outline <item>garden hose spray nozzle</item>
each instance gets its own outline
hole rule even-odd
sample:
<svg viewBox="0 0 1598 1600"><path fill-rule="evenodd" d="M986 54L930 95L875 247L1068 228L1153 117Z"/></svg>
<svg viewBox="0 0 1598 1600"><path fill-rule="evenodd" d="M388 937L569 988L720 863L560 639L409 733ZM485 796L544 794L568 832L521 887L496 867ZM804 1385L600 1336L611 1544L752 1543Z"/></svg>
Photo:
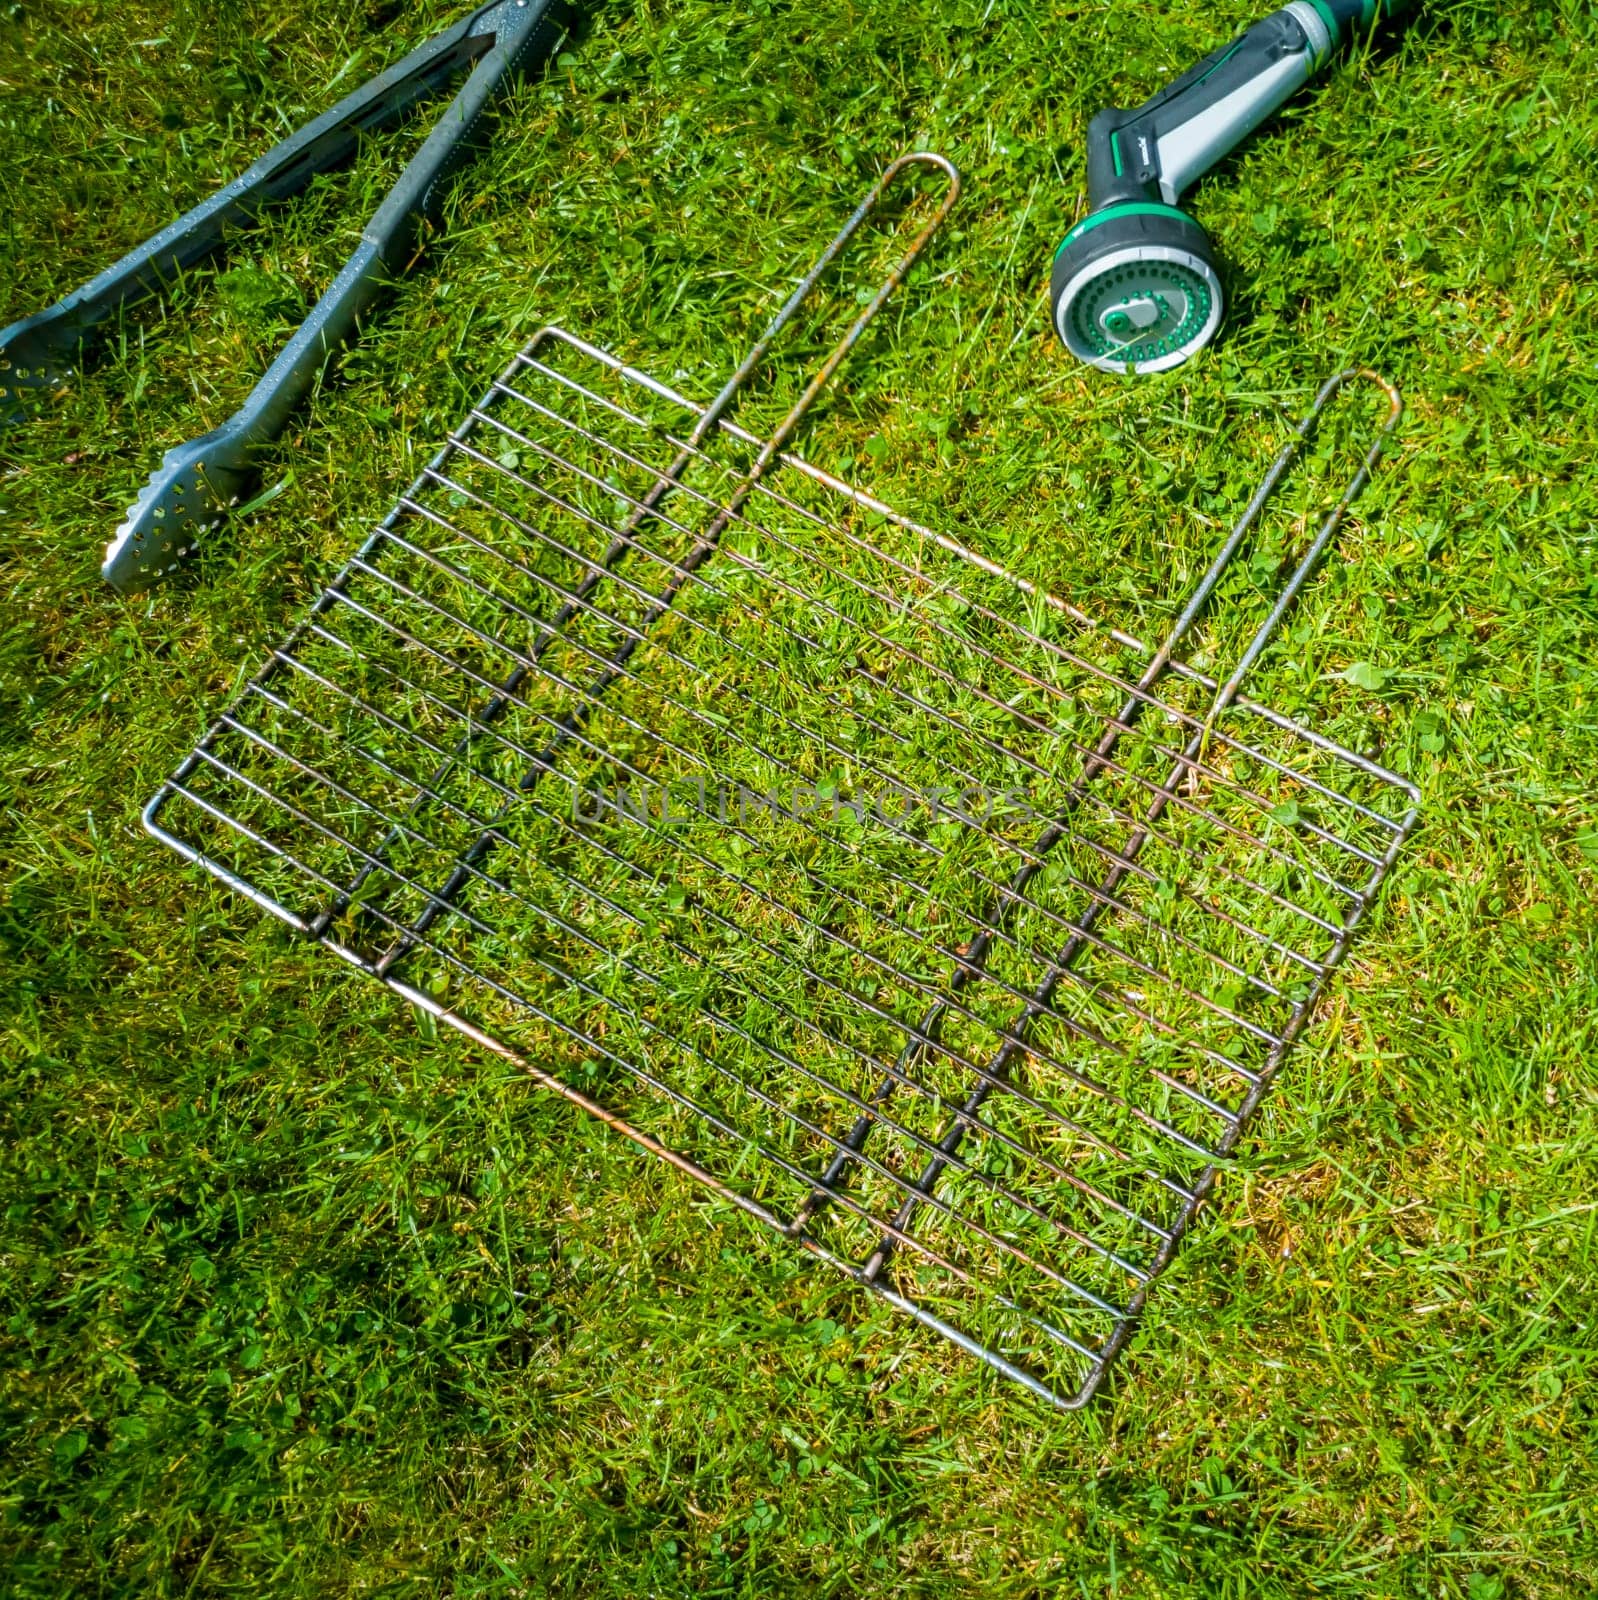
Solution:
<svg viewBox="0 0 1598 1600"><path fill-rule="evenodd" d="M1224 297L1212 247L1202 227L1177 206L1183 192L1228 154L1355 36L1406 7L1408 0L1293 0L1202 60L1135 110L1104 109L1089 122L1087 162L1088 212L1067 234L1054 261L1050 296L1056 330L1072 355L1109 372L1153 373L1178 365L1211 340L1220 323Z"/></svg>

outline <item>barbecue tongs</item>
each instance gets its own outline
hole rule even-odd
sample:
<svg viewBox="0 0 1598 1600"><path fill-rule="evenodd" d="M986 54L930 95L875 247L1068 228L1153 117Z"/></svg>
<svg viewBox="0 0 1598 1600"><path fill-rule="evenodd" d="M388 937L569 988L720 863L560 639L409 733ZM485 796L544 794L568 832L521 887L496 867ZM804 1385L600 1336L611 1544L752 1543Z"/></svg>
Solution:
<svg viewBox="0 0 1598 1600"><path fill-rule="evenodd" d="M353 331L358 315L411 258L422 222L437 222L444 182L466 158L474 126L509 76L547 57L561 37L568 8L561 0L492 0L361 87L260 158L243 174L60 302L0 332L0 429L27 416L29 398L70 381L86 334L123 304L155 293L171 277L218 247L228 227L247 222L264 206L303 189L312 176L351 157L362 136L390 124L468 67L471 74L363 232L361 243L238 411L217 428L168 451L109 544L101 572L119 590L140 590L172 571L250 487L261 448L276 437L336 346Z"/></svg>

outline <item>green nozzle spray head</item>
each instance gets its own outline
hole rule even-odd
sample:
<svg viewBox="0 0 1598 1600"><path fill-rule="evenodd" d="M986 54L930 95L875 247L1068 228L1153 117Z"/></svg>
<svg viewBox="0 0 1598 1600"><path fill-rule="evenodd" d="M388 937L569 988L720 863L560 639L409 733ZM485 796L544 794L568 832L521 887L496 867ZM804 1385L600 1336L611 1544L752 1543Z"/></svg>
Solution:
<svg viewBox="0 0 1598 1600"><path fill-rule="evenodd" d="M1052 318L1061 340L1076 358L1104 370L1151 374L1179 364L1210 340L1219 324L1223 306L1222 287L1208 240L1200 226L1175 207L1147 202L1125 202L1091 214L1069 232L1055 259L1051 287Z"/></svg>
<svg viewBox="0 0 1598 1600"><path fill-rule="evenodd" d="M1051 296L1055 327L1069 350L1084 362L1109 370L1148 374L1175 366L1210 341L1219 325L1224 300L1213 251L1203 230L1176 205L1183 193L1313 76L1338 47L1382 18L1407 8L1410 0L1288 0L1287 4L1199 62L1142 105L1132 110L1106 109L1089 123L1087 158L1088 215L1067 234L1054 263Z"/></svg>

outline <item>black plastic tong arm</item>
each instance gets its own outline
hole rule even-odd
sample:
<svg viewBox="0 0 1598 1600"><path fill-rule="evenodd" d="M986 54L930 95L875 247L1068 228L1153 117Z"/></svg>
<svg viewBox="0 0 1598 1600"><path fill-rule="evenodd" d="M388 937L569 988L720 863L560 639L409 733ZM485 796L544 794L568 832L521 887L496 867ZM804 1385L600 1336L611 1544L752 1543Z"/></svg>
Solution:
<svg viewBox="0 0 1598 1600"><path fill-rule="evenodd" d="M242 174L58 302L0 332L0 424L24 420L26 391L57 387L73 376L82 337L122 306L153 295L180 272L220 247L225 230L248 223L266 205L301 191L315 175L344 163L353 155L361 138L398 120L409 108L439 92L473 57L492 45L494 36L475 31L485 14L497 9L500 0L493 1L422 46L264 154Z"/></svg>
<svg viewBox="0 0 1598 1600"><path fill-rule="evenodd" d="M181 270L218 247L227 228L249 221L266 205L303 189L314 175L350 158L363 136L389 125L470 66L470 75L363 231L362 242L244 403L221 427L168 451L108 547L102 574L122 590L141 588L173 569L252 481L259 447L275 438L335 347L353 331L359 314L413 253L421 222L437 220L443 181L466 159L470 133L507 77L549 54L561 36L567 8L557 0L492 0L442 32L262 156L247 171L59 303L0 332L0 426L24 413L28 392L57 387L72 376L84 336L122 305L152 294Z"/></svg>

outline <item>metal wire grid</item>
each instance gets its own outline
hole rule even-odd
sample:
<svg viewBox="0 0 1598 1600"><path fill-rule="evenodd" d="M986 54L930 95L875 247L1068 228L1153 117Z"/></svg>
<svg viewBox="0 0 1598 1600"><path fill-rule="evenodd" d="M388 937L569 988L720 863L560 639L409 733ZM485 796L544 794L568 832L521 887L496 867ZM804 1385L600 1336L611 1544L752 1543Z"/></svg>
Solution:
<svg viewBox="0 0 1598 1600"><path fill-rule="evenodd" d="M152 804L149 823L171 845L437 1016L528 1065L533 1074L1057 1404L1091 1394L1342 953L1412 821L1413 792L1397 776L1250 702L1210 719L1214 681L1177 662L1154 694L1136 649L789 456L724 534L714 562L688 562L757 440L726 424L652 516L639 513L703 409L572 337L550 330L517 359ZM611 549L628 513L638 518L624 562Z"/></svg>
<svg viewBox="0 0 1598 1600"><path fill-rule="evenodd" d="M1345 950L1414 819L1415 791L1398 776L1238 693L1238 684L1364 480L1357 477L1225 685L1173 657L1291 456L1284 451L1165 646L1154 653L721 417L726 391L708 408L554 328L518 357L152 802L145 819L156 835L257 903L1056 1405L1079 1406L1095 1391Z"/></svg>

